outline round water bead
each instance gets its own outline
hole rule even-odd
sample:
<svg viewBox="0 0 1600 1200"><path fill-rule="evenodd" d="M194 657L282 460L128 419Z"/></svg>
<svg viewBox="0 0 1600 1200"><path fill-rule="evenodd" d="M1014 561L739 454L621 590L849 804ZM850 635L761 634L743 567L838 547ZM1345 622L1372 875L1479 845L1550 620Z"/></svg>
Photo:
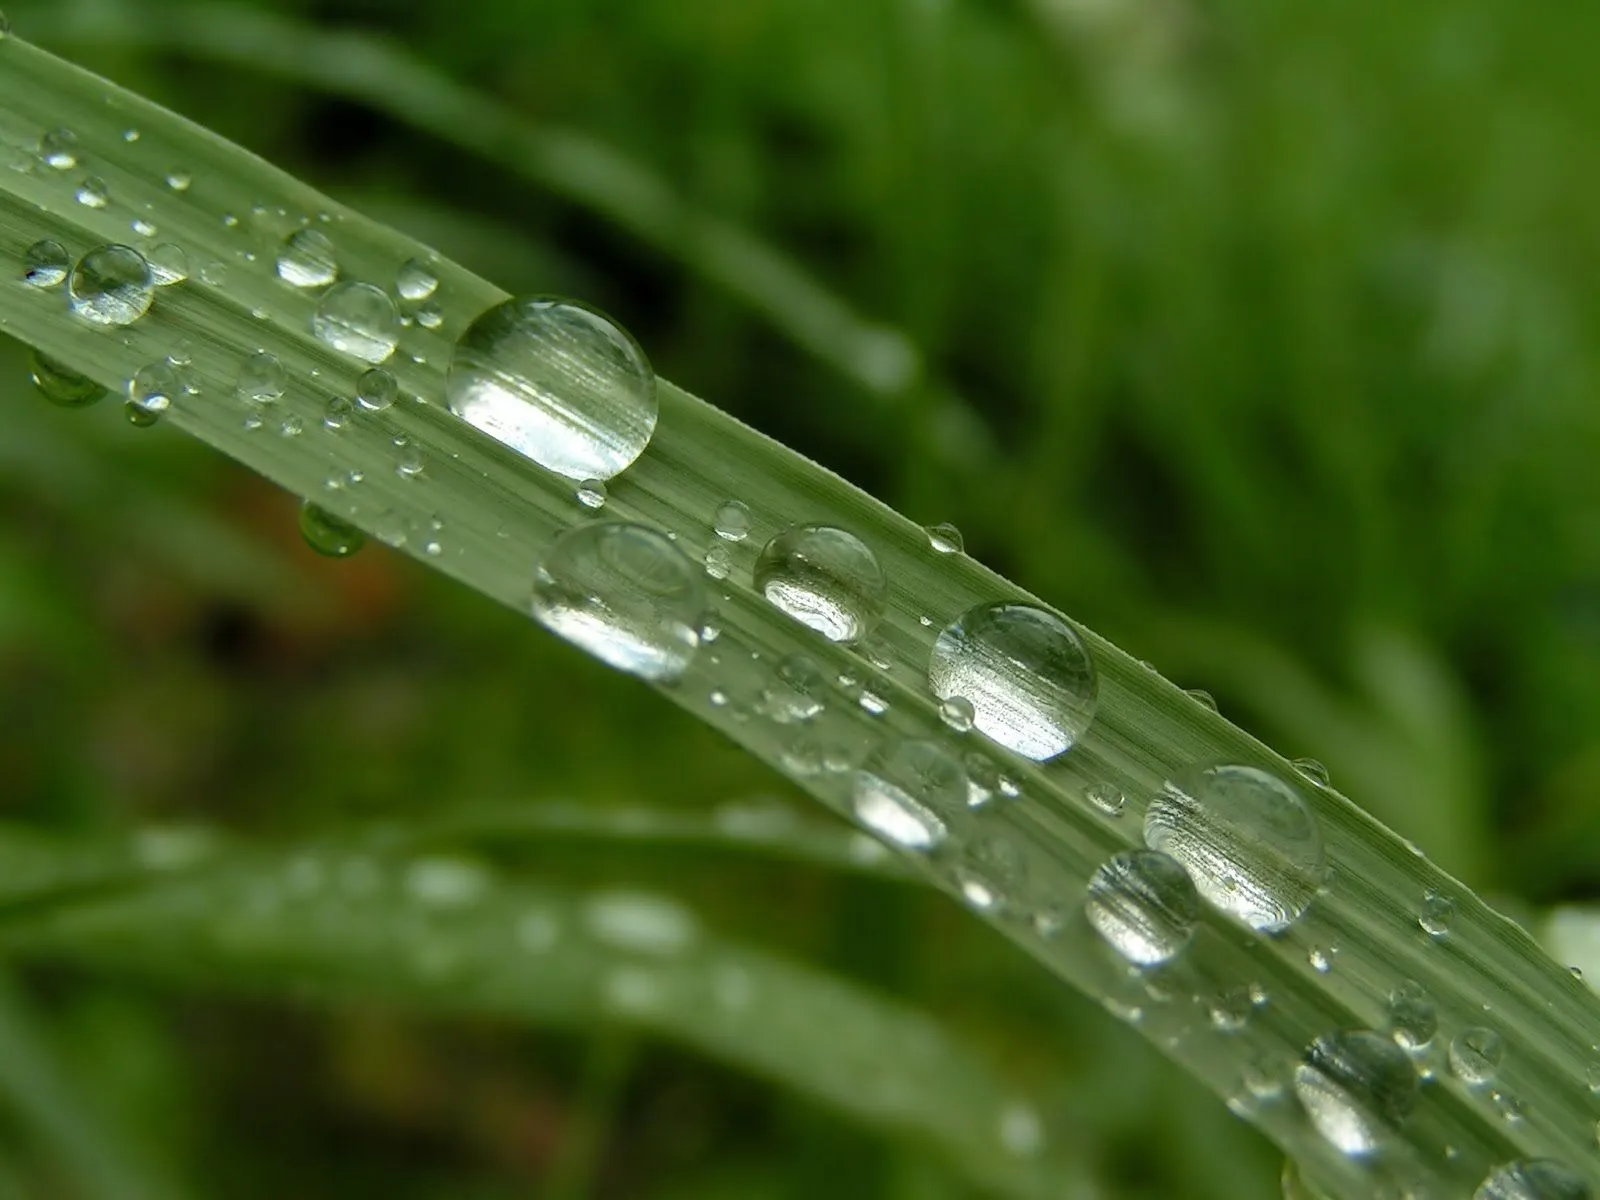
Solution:
<svg viewBox="0 0 1600 1200"><path fill-rule="evenodd" d="M366 536L362 530L310 501L305 501L300 509L299 528L306 543L314 552L328 557L339 558L347 557L359 551L366 544Z"/></svg>
<svg viewBox="0 0 1600 1200"><path fill-rule="evenodd" d="M1305 910L1329 875L1319 826L1294 787L1260 768L1232 764L1189 769L1168 782L1150 804L1143 829L1146 845L1171 855L1187 867L1203 897L1212 905L1259 932L1277 932L1289 927Z"/></svg>
<svg viewBox="0 0 1600 1200"><path fill-rule="evenodd" d="M1503 1038L1495 1031L1485 1027L1472 1027L1457 1034L1451 1041L1448 1048L1448 1060L1451 1072L1469 1086L1476 1087L1491 1083L1497 1077L1505 1052Z"/></svg>
<svg viewBox="0 0 1600 1200"><path fill-rule="evenodd" d="M1069 624L1048 611L1027 604L998 602L974 606L945 628L935 641L928 667L929 684L936 697L962 696L973 705L975 727L990 739L1036 762L1054 758L1072 747L1090 725L1096 704L1096 672L1085 645Z"/></svg>
<svg viewBox="0 0 1600 1200"><path fill-rule="evenodd" d="M391 408L398 396L399 388L395 376L383 368L375 367L363 373L357 383L356 399L361 408L368 411L381 411Z"/></svg>
<svg viewBox="0 0 1600 1200"><path fill-rule="evenodd" d="M401 327L399 313L394 301L385 291L371 284L359 282L344 282L329 288L321 297L312 318L312 331L317 338L339 352L372 364L382 363L392 356L398 344Z"/></svg>
<svg viewBox="0 0 1600 1200"><path fill-rule="evenodd" d="M1437 1031L1437 1013L1433 1003L1421 985L1409 979L1392 991L1388 998L1389 1031L1394 1041L1404 1049L1413 1052L1425 1049L1432 1041Z"/></svg>
<svg viewBox="0 0 1600 1200"><path fill-rule="evenodd" d="M1388 1038L1369 1031L1343 1031L1318 1037L1308 1048L1294 1075L1294 1090L1318 1134L1350 1157L1364 1157L1375 1153L1407 1119L1415 1105L1419 1088L1416 1071L1407 1055Z"/></svg>
<svg viewBox="0 0 1600 1200"><path fill-rule="evenodd" d="M271 403L281 398L287 386L287 374L279 359L272 352L258 351L247 356L241 361L237 382L237 393L242 399L256 403Z"/></svg>
<svg viewBox="0 0 1600 1200"><path fill-rule="evenodd" d="M602 481L590 479L580 482L575 493L577 500L585 507L592 510L598 510L604 506L608 497L606 486Z"/></svg>
<svg viewBox="0 0 1600 1200"><path fill-rule="evenodd" d="M418 259L411 259L401 266L397 274L397 291L401 298L410 302L419 302L429 299L438 288L439 282L435 273L426 263Z"/></svg>
<svg viewBox="0 0 1600 1200"><path fill-rule="evenodd" d="M1149 849L1120 852L1099 867L1089 881L1084 912L1090 924L1122 957L1139 966L1157 966L1178 956L1190 942L1200 914L1199 896L1185 867L1169 856Z"/></svg>
<svg viewBox="0 0 1600 1200"><path fill-rule="evenodd" d="M794 619L835 642L851 642L860 638L877 622L886 607L889 591L887 578L874 552L855 535L833 526L807 525L790 528L771 539L758 555L753 572L754 586L768 601Z"/></svg>
<svg viewBox="0 0 1600 1200"><path fill-rule="evenodd" d="M1422 929L1435 939L1444 939L1449 935L1457 910L1456 901L1431 887L1425 893L1421 912L1418 917L1418 922Z"/></svg>
<svg viewBox="0 0 1600 1200"><path fill-rule="evenodd" d="M700 571L664 534L645 526L620 521L580 525L559 538L537 569L532 602L533 615L547 628L615 668L652 681L670 682L683 675L699 646L698 626L706 607Z"/></svg>
<svg viewBox="0 0 1600 1200"><path fill-rule="evenodd" d="M276 257L276 273L285 282L297 288L321 288L333 283L339 277L335 248L328 236L315 228L304 228L291 233L281 244Z"/></svg>
<svg viewBox="0 0 1600 1200"><path fill-rule="evenodd" d="M65 128L58 128L47 132L41 136L39 146L40 156L48 166L56 170L70 170L78 165L79 139L72 130Z"/></svg>
<svg viewBox="0 0 1600 1200"><path fill-rule="evenodd" d="M570 479L610 479L631 465L647 447L657 424L658 410L655 376L639 346L628 333L599 312L571 301L537 296L509 300L477 317L456 342L447 380L447 397L450 410L478 429L549 470Z"/></svg>
<svg viewBox="0 0 1600 1200"><path fill-rule="evenodd" d="M30 353L30 376L36 388L50 403L63 408L81 408L94 404L107 394L107 389L98 382L77 372L33 348Z"/></svg>
<svg viewBox="0 0 1600 1200"><path fill-rule="evenodd" d="M94 209L103 209L109 204L109 188L105 180L96 176L89 176L81 182L75 194L75 198L79 204Z"/></svg>
<svg viewBox="0 0 1600 1200"><path fill-rule="evenodd" d="M178 244L166 241L150 248L147 257L153 281L160 288L187 281L190 269L187 252Z"/></svg>
<svg viewBox="0 0 1600 1200"><path fill-rule="evenodd" d="M1005 908L1015 909L1021 906L1023 898L1019 895L1027 881L1028 865L1026 854L1016 843L1005 837L994 836L980 839L970 846L953 874L965 900L975 908L987 911Z"/></svg>
<svg viewBox="0 0 1600 1200"><path fill-rule="evenodd" d="M975 716L973 704L964 697L952 696L942 701L938 709L940 720L955 733L968 733L974 726Z"/></svg>
<svg viewBox="0 0 1600 1200"><path fill-rule="evenodd" d="M714 516L713 528L717 536L727 541L736 543L744 540L749 534L752 524L751 512L747 505L737 500L729 500L719 506Z"/></svg>
<svg viewBox="0 0 1600 1200"><path fill-rule="evenodd" d="M137 427L147 427L156 423L170 409L175 397L181 393L181 385L177 373L171 365L163 361L150 364L140 369L130 381L125 406L125 414L129 422Z"/></svg>
<svg viewBox="0 0 1600 1200"><path fill-rule="evenodd" d="M69 291L71 308L80 317L92 323L109 327L129 326L145 315L152 303L154 287L149 265L139 252L125 245L109 244L92 249L81 258L71 273Z"/></svg>
<svg viewBox="0 0 1600 1200"><path fill-rule="evenodd" d="M939 523L925 528L931 547L940 554L961 554L964 550L964 543L962 535L957 527L948 523Z"/></svg>
<svg viewBox="0 0 1600 1200"><path fill-rule="evenodd" d="M1592 1200L1593 1192L1583 1177L1561 1163L1550 1159L1516 1160L1494 1168L1473 1193L1473 1200Z"/></svg>
<svg viewBox="0 0 1600 1200"><path fill-rule="evenodd" d="M23 280L30 286L43 289L56 287L65 281L71 265L69 253L61 243L48 239L34 242L25 252L23 259Z"/></svg>
<svg viewBox="0 0 1600 1200"><path fill-rule="evenodd" d="M867 828L904 849L927 852L944 841L949 831L941 814L965 808L968 788L963 768L935 742L920 740L895 740L875 748L855 774L852 801L855 815Z"/></svg>

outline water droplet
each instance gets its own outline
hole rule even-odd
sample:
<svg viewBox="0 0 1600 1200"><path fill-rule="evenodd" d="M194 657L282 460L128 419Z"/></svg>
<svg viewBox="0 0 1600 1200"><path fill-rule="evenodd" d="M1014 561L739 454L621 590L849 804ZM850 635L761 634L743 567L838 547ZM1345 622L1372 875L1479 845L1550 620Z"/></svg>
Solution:
<svg viewBox="0 0 1600 1200"><path fill-rule="evenodd" d="M1112 817L1120 817L1125 809L1126 800L1122 790L1109 782L1103 782L1091 786L1085 794L1092 805L1106 815Z"/></svg>
<svg viewBox="0 0 1600 1200"><path fill-rule="evenodd" d="M1001 1144L1008 1152L1019 1157L1033 1157L1043 1149L1045 1140L1043 1124L1037 1111L1029 1104L1022 1102L1014 1102L1004 1107L1000 1115L998 1132Z"/></svg>
<svg viewBox="0 0 1600 1200"><path fill-rule="evenodd" d="M192 177L189 172L176 168L168 171L165 178L168 187L175 192L182 193L187 191L192 183Z"/></svg>
<svg viewBox="0 0 1600 1200"><path fill-rule="evenodd" d="M1409 1058L1389 1039L1368 1031L1335 1032L1315 1039L1294 1073L1294 1089L1312 1123L1322 1137L1347 1156L1362 1157L1375 1153L1408 1118L1417 1100L1418 1078Z"/></svg>
<svg viewBox="0 0 1600 1200"><path fill-rule="evenodd" d="M415 318L417 325L426 330L436 330L442 326L444 319L443 311L437 302L429 301L418 307L415 313Z"/></svg>
<svg viewBox="0 0 1600 1200"><path fill-rule="evenodd" d="M758 708L762 715L780 724L799 723L811 720L823 710L826 683L820 667L808 656L799 653L786 656L777 666L777 683L763 690Z"/></svg>
<svg viewBox="0 0 1600 1200"><path fill-rule="evenodd" d="M359 528L337 517L310 501L305 501L301 508L299 522L301 533L307 545L315 552L328 557L343 558L354 554L365 545L366 536Z"/></svg>
<svg viewBox="0 0 1600 1200"><path fill-rule="evenodd" d="M343 429L348 422L353 410L353 406L349 400L341 396L336 396L329 399L325 405L323 423L326 428L333 431Z"/></svg>
<svg viewBox="0 0 1600 1200"><path fill-rule="evenodd" d="M69 289L72 310L79 316L95 324L112 327L130 326L148 311L153 301L153 285L148 262L135 250L122 244L109 244L95 248L83 256L71 273Z"/></svg>
<svg viewBox="0 0 1600 1200"><path fill-rule="evenodd" d="M1390 993L1388 999L1388 1024L1391 1037L1401 1048L1414 1053L1423 1050L1432 1042L1437 1030L1437 1017L1435 1007L1423 987L1414 981L1407 980Z"/></svg>
<svg viewBox="0 0 1600 1200"><path fill-rule="evenodd" d="M941 523L926 527L925 532L933 549L940 554L959 554L964 552L964 540L958 528L948 523Z"/></svg>
<svg viewBox="0 0 1600 1200"><path fill-rule="evenodd" d="M1321 834L1314 818L1293 786L1264 771L1249 766L1223 765L1188 770L1167 783L1150 805L1143 828L1146 845L1170 854L1188 868L1206 901L1257 931L1280 932L1304 913L1328 874Z"/></svg>
<svg viewBox="0 0 1600 1200"><path fill-rule="evenodd" d="M670 682L684 674L699 645L697 626L706 606L698 569L662 534L646 526L617 522L584 524L563 535L538 568L533 595L533 615L546 627L615 668L655 681Z"/></svg>
<svg viewBox="0 0 1600 1200"><path fill-rule="evenodd" d="M23 255L23 279L30 286L43 289L59 286L66 278L71 265L70 257L65 247L57 241L46 239L34 242Z"/></svg>
<svg viewBox="0 0 1600 1200"><path fill-rule="evenodd" d="M583 912L585 927L596 940L615 949L647 955L668 955L681 952L692 944L697 935L697 923L692 913L668 898L647 893L614 891L597 894L586 902Z"/></svg>
<svg viewBox="0 0 1600 1200"><path fill-rule="evenodd" d="M749 507L737 500L729 500L720 505L714 514L713 527L717 536L727 541L736 543L744 540L749 534L752 524L752 516Z"/></svg>
<svg viewBox="0 0 1600 1200"><path fill-rule="evenodd" d="M1463 1030L1452 1039L1448 1048L1448 1060L1451 1072L1464 1083L1472 1087L1482 1086L1495 1081L1505 1054L1503 1039L1495 1030L1480 1026Z"/></svg>
<svg viewBox="0 0 1600 1200"><path fill-rule="evenodd" d="M125 143L133 144L139 141L141 137L140 131L135 128L129 128L124 131L122 136Z"/></svg>
<svg viewBox="0 0 1600 1200"><path fill-rule="evenodd" d="M189 277L189 259L186 251L176 243L166 242L150 248L147 257L153 283L160 288L183 282Z"/></svg>
<svg viewBox="0 0 1600 1200"><path fill-rule="evenodd" d="M335 248L331 240L318 229L304 228L290 234L281 244L276 257L276 273L285 282L297 288L320 288L332 284L339 275Z"/></svg>
<svg viewBox="0 0 1600 1200"><path fill-rule="evenodd" d="M387 369L373 368L363 373L357 383L356 400L363 409L369 411L384 411L393 405L398 396L398 384L396 379Z"/></svg>
<svg viewBox="0 0 1600 1200"><path fill-rule="evenodd" d="M1244 1028L1254 1010L1253 996L1249 987L1240 986L1228 989L1214 996L1208 1005L1210 1022L1215 1030L1226 1033L1236 1032Z"/></svg>
<svg viewBox="0 0 1600 1200"><path fill-rule="evenodd" d="M1418 922L1422 929L1435 939L1442 939L1448 936L1455 917L1457 906L1454 900L1434 889L1428 889L1425 893L1421 912L1418 917Z"/></svg>
<svg viewBox="0 0 1600 1200"><path fill-rule="evenodd" d="M98 382L83 375L34 348L30 353L30 376L35 386L48 402L63 408L81 408L94 404L107 394L107 389Z"/></svg>
<svg viewBox="0 0 1600 1200"><path fill-rule="evenodd" d="M200 276L202 282L213 287L220 287L227 282L229 275L227 264L220 261L213 261L208 263L202 268Z"/></svg>
<svg viewBox="0 0 1600 1200"><path fill-rule="evenodd" d="M859 707L873 717L881 716L888 711L890 706L888 701L877 693L869 689L863 689L857 698Z"/></svg>
<svg viewBox="0 0 1600 1200"><path fill-rule="evenodd" d="M153 238L159 231L156 225L144 218L136 218L129 224L133 232L142 238Z"/></svg>
<svg viewBox="0 0 1600 1200"><path fill-rule="evenodd" d="M648 446L659 416L655 377L643 353L632 337L602 314L576 303L543 297L513 299L483 313L457 340L446 384L449 408L468 423L555 473L574 480L587 478L610 479L632 464Z"/></svg>
<svg viewBox="0 0 1600 1200"><path fill-rule="evenodd" d="M710 547L705 552L703 561L706 574L712 578L719 580L727 578L732 568L732 561L731 556L726 546L718 544Z"/></svg>
<svg viewBox="0 0 1600 1200"><path fill-rule="evenodd" d="M489 892L493 881L485 868L479 864L465 859L439 856L419 858L408 865L404 877L404 889L418 905L436 909L458 909L473 906Z"/></svg>
<svg viewBox="0 0 1600 1200"><path fill-rule="evenodd" d="M965 900L976 909L987 911L997 910L1008 904L1008 893L1013 893L1026 881L1027 873L1027 857L1014 842L1002 837L987 837L972 844L954 871L954 878Z"/></svg>
<svg viewBox="0 0 1600 1200"><path fill-rule="evenodd" d="M1293 760L1292 764L1299 773L1307 779L1318 786L1327 787L1331 785L1331 779L1328 769L1318 760L1311 758L1298 758Z"/></svg>
<svg viewBox="0 0 1600 1200"><path fill-rule="evenodd" d="M164 361L143 366L130 381L124 410L127 420L137 427L148 427L155 424L170 408L181 387L175 371Z"/></svg>
<svg viewBox="0 0 1600 1200"><path fill-rule="evenodd" d="M424 462L419 451L414 448L405 448L397 457L395 467L396 473L403 479L414 479L421 475L424 470Z"/></svg>
<svg viewBox="0 0 1600 1200"><path fill-rule="evenodd" d="M958 733L967 733L973 728L975 718L974 705L964 697L952 696L942 701L938 710L941 721L950 729Z"/></svg>
<svg viewBox="0 0 1600 1200"><path fill-rule="evenodd" d="M397 291L402 299L412 302L423 301L432 296L437 289L439 282L437 277L428 264L418 259L410 259L398 269L396 282Z"/></svg>
<svg viewBox="0 0 1600 1200"><path fill-rule="evenodd" d="M575 495L580 504L589 509L597 510L603 507L607 499L607 490L605 485L602 481L590 479L582 481L577 487Z"/></svg>
<svg viewBox="0 0 1600 1200"><path fill-rule="evenodd" d="M1489 1173L1473 1194L1473 1200L1592 1200L1593 1193L1584 1178L1551 1158L1514 1161L1498 1166Z"/></svg>
<svg viewBox="0 0 1600 1200"><path fill-rule="evenodd" d="M1123 958L1141 967L1164 964L1179 955L1191 940L1201 909L1193 880L1181 864L1165 854L1149 850L1133 850L1116 854L1096 870L1089 882L1084 911L1090 924Z"/></svg>
<svg viewBox="0 0 1600 1200"><path fill-rule="evenodd" d="M104 179L96 176L89 176L81 182L75 194L78 203L92 209L104 209L109 203L109 189Z"/></svg>
<svg viewBox="0 0 1600 1200"><path fill-rule="evenodd" d="M251 354L242 360L237 379L237 394L244 400L256 403L273 403L283 396L287 381L287 374L280 361L274 354L263 350Z"/></svg>
<svg viewBox="0 0 1600 1200"><path fill-rule="evenodd" d="M1212 694L1205 690L1196 688L1197 689L1186 689L1185 694L1201 706L1213 712L1219 711L1217 702Z"/></svg>
<svg viewBox="0 0 1600 1200"><path fill-rule="evenodd" d="M79 141L76 134L68 128L57 128L46 133L40 138L39 151L41 157L47 165L54 169L63 171L72 169L78 165Z"/></svg>
<svg viewBox="0 0 1600 1200"><path fill-rule="evenodd" d="M1072 628L1053 614L1030 605L1000 602L976 605L940 632L932 651L928 669L929 685L938 697L963 696L973 704L975 728L996 742L1028 758L1041 761L1063 754L1082 736L1092 720L1096 699L1096 673L1084 644Z"/></svg>
<svg viewBox="0 0 1600 1200"><path fill-rule="evenodd" d="M1308 953L1308 963L1316 971L1322 975L1331 972L1333 964L1332 952L1319 947L1312 947Z"/></svg>
<svg viewBox="0 0 1600 1200"><path fill-rule="evenodd" d="M837 642L852 642L862 637L882 615L888 599L889 585L875 554L856 535L832 526L810 525L790 528L771 539L758 555L753 574L755 587L769 602L804 625Z"/></svg>
<svg viewBox="0 0 1600 1200"><path fill-rule="evenodd" d="M392 356L398 344L400 330L399 315L393 299L381 289L368 283L346 282L332 286L322 295L312 319L312 331L317 338L339 352L369 363L382 363Z"/></svg>
<svg viewBox="0 0 1600 1200"><path fill-rule="evenodd" d="M965 808L967 793L965 771L934 742L916 740L898 740L874 750L854 776L853 811L863 825L895 844L910 850L926 851L944 842L948 832L940 813Z"/></svg>

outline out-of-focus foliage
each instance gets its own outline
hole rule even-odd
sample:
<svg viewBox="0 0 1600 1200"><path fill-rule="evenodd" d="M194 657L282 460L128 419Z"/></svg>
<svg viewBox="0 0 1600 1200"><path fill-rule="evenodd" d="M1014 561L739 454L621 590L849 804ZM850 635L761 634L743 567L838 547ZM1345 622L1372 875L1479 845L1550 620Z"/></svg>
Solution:
<svg viewBox="0 0 1600 1200"><path fill-rule="evenodd" d="M698 213L745 229L789 256L860 313L909 337L927 373L897 395L871 391L795 341L692 253L530 181L507 157L472 153L369 107L173 44L51 41L67 9L136 20L163 0L10 0L15 28L169 105L517 290L578 293L623 318L663 372L921 518L960 525L969 551L1220 703L1281 749L1323 759L1340 787L1476 886L1536 903L1588 897L1600 864L1600 573L1597 370L1600 88L1590 61L1600 19L1584 10L1466 0L1287 5L1278 0L607 0L317 1L259 6L314 30L397 44L539 128L577 132L668 181ZM60 413L38 402L15 355L0 416L0 817L88 848L152 822L195 821L280 845L378 819L402 831L488 804L643 804L693 818L775 782L686 717L507 614L377 548L329 565L299 546L292 501L181 438L126 431L110 412ZM27 970L0 1010L0 1047L21 1046L0 1076L0 1196L97 1196L138 1169L199 1196L960 1197L971 1186L929 1145L883 1138L824 1105L647 1039L618 1056L606 1023L568 1033L264 998L255 1005L80 967ZM1040 1104L1043 1131L1105 1195L1274 1195L1276 1166L1248 1132L1143 1047L934 897L887 880L702 848L665 837L522 839L494 850L519 887L671 887L717 929L914 1004Z"/></svg>

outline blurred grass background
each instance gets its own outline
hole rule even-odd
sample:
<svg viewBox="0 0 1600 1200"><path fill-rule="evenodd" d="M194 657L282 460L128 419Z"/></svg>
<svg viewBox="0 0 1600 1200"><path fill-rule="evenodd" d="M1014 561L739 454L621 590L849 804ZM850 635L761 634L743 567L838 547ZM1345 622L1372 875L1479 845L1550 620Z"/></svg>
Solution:
<svg viewBox="0 0 1600 1200"><path fill-rule="evenodd" d="M1600 505L1597 305L1600 92L1591 61L1600 18L1585 9L1453 0L1318 5L1262 0L486 0L436 5L360 0L178 6L147 0L8 0L16 30L184 113L515 290L578 294L620 317L667 375L926 522L954 521L971 553L1194 688L1283 751L1325 761L1337 785L1477 888L1530 904L1591 896L1600 880ZM21 349L5 350L12 400L0 407L0 816L75 839L181 821L285 843L377 818L401 828L477 804L572 802L704 811L784 785L679 712L475 596L380 548L329 565L298 544L294 501L178 436L130 432L110 409L61 414L30 395ZM226 1197L955 1197L973 1194L928 1147L886 1141L817 1105L650 1039L341 1007L231 999L59 966L20 978L24 1031L94 1110L195 1195ZM644 841L538 847L501 863L529 879L669 888L693 902L709 924L919 1005L1039 1098L1045 1130L1075 1147L1067 1196L1275 1196L1274 1154L1150 1050L936 897L866 878ZM464 83L529 124L640 168L612 174L611 210L528 177L516 147L481 129L424 132L396 115L436 85ZM793 336L809 293L763 288L765 258L716 258L677 210L656 230L619 220L654 176L700 221L725 222L792 259L875 331L856 371ZM363 45L404 47L379 107L273 71L221 60L184 29L240 29L261 11L292 20L288 45L360 77ZM0 1096L0 1196L74 1196L78 1186ZM138 39L71 34L121 21L146 30Z"/></svg>

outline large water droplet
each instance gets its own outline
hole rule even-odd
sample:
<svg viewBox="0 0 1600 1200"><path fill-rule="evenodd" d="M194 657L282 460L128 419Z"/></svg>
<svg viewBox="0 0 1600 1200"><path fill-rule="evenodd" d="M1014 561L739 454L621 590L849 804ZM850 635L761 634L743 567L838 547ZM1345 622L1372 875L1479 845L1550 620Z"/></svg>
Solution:
<svg viewBox="0 0 1600 1200"><path fill-rule="evenodd" d="M655 681L672 681L683 675L699 646L698 625L706 606L699 570L666 536L646 526L617 522L581 525L561 537L537 569L532 605L533 615L546 627L615 668Z"/></svg>
<svg viewBox="0 0 1600 1200"><path fill-rule="evenodd" d="M1474 1192L1472 1200L1592 1200L1593 1193L1585 1180L1563 1164L1551 1159L1516 1160L1494 1168Z"/></svg>
<svg viewBox="0 0 1600 1200"><path fill-rule="evenodd" d="M1389 1032L1396 1043L1407 1051L1416 1052L1425 1048L1432 1042L1437 1030L1437 1016L1435 1006L1421 985L1409 979L1392 991L1388 998Z"/></svg>
<svg viewBox="0 0 1600 1200"><path fill-rule="evenodd" d="M1493 1081L1498 1074L1505 1052L1504 1041L1496 1031L1482 1026L1463 1030L1452 1039L1448 1048L1448 1060L1451 1072L1469 1086L1483 1086Z"/></svg>
<svg viewBox="0 0 1600 1200"><path fill-rule="evenodd" d="M1416 1102L1419 1080L1408 1056L1389 1039L1368 1030L1330 1033L1314 1040L1294 1074L1294 1089L1315 1128L1328 1142L1350 1157L1364 1157L1377 1151L1407 1119Z"/></svg>
<svg viewBox="0 0 1600 1200"><path fill-rule="evenodd" d="M169 410L182 389L176 372L171 365L163 361L146 365L138 371L130 381L125 406L125 414L128 421L137 427L149 427L161 419Z"/></svg>
<svg viewBox="0 0 1600 1200"><path fill-rule="evenodd" d="M132 325L149 310L153 299L153 282L147 261L133 248L118 243L96 247L82 257L72 272L69 287L71 310L84 319L101 326L118 327Z"/></svg>
<svg viewBox="0 0 1600 1200"><path fill-rule="evenodd" d="M94 404L107 394L107 388L35 349L30 354L30 376L37 389L50 403L63 408L81 408Z"/></svg>
<svg viewBox="0 0 1600 1200"><path fill-rule="evenodd" d="M1152 966L1170 961L1182 952L1191 939L1201 910L1196 886L1183 866L1168 855L1150 850L1120 852L1098 868L1090 879L1084 911L1092 927L1125 959L1140 966Z"/></svg>
<svg viewBox="0 0 1600 1200"><path fill-rule="evenodd" d="M964 771L937 743L919 740L896 740L873 751L854 776L853 807L858 820L879 835L909 850L926 851L940 844L947 837L947 827L941 813L965 808L967 791Z"/></svg>
<svg viewBox="0 0 1600 1200"><path fill-rule="evenodd" d="M1030 759L1043 761L1064 753L1080 738L1092 720L1097 696L1094 666L1081 639L1067 623L1045 610L1026 604L998 602L975 606L940 632L931 654L928 670L930 687L939 698L963 697L973 705L975 727L994 741Z"/></svg>
<svg viewBox="0 0 1600 1200"><path fill-rule="evenodd" d="M335 248L331 240L318 229L306 228L290 234L280 246L276 260L277 273L282 280L297 288L320 288L332 283L338 278L338 268Z"/></svg>
<svg viewBox="0 0 1600 1200"><path fill-rule="evenodd" d="M53 240L46 239L32 243L23 256L23 279L29 285L38 288L53 288L64 282L71 265L69 253L62 244Z"/></svg>
<svg viewBox="0 0 1600 1200"><path fill-rule="evenodd" d="M768 601L804 625L837 642L852 642L862 637L883 614L889 591L887 579L873 551L853 534L832 526L810 525L791 528L771 539L761 551L754 566L754 586Z"/></svg>
<svg viewBox="0 0 1600 1200"><path fill-rule="evenodd" d="M1258 931L1275 932L1286 928L1304 912L1328 876L1320 830L1296 789L1275 776L1252 766L1223 765L1189 769L1168 782L1148 808L1144 828L1145 842L1184 863L1206 901Z"/></svg>
<svg viewBox="0 0 1600 1200"><path fill-rule="evenodd" d="M345 282L330 288L320 299L312 319L312 331L317 338L337 351L369 363L382 363L392 356L398 344L401 327L399 314L394 301L385 291L369 283Z"/></svg>
<svg viewBox="0 0 1600 1200"><path fill-rule="evenodd" d="M354 554L365 545L366 536L359 528L335 516L310 501L304 501L300 512L299 527L306 543L314 552L328 557L343 558Z"/></svg>
<svg viewBox="0 0 1600 1200"><path fill-rule="evenodd" d="M448 407L465 421L551 471L573 480L612 478L633 463L648 446L659 416L655 376L640 348L630 335L602 314L577 303L546 297L513 298L483 314L462 334L455 347L447 381Z"/></svg>

